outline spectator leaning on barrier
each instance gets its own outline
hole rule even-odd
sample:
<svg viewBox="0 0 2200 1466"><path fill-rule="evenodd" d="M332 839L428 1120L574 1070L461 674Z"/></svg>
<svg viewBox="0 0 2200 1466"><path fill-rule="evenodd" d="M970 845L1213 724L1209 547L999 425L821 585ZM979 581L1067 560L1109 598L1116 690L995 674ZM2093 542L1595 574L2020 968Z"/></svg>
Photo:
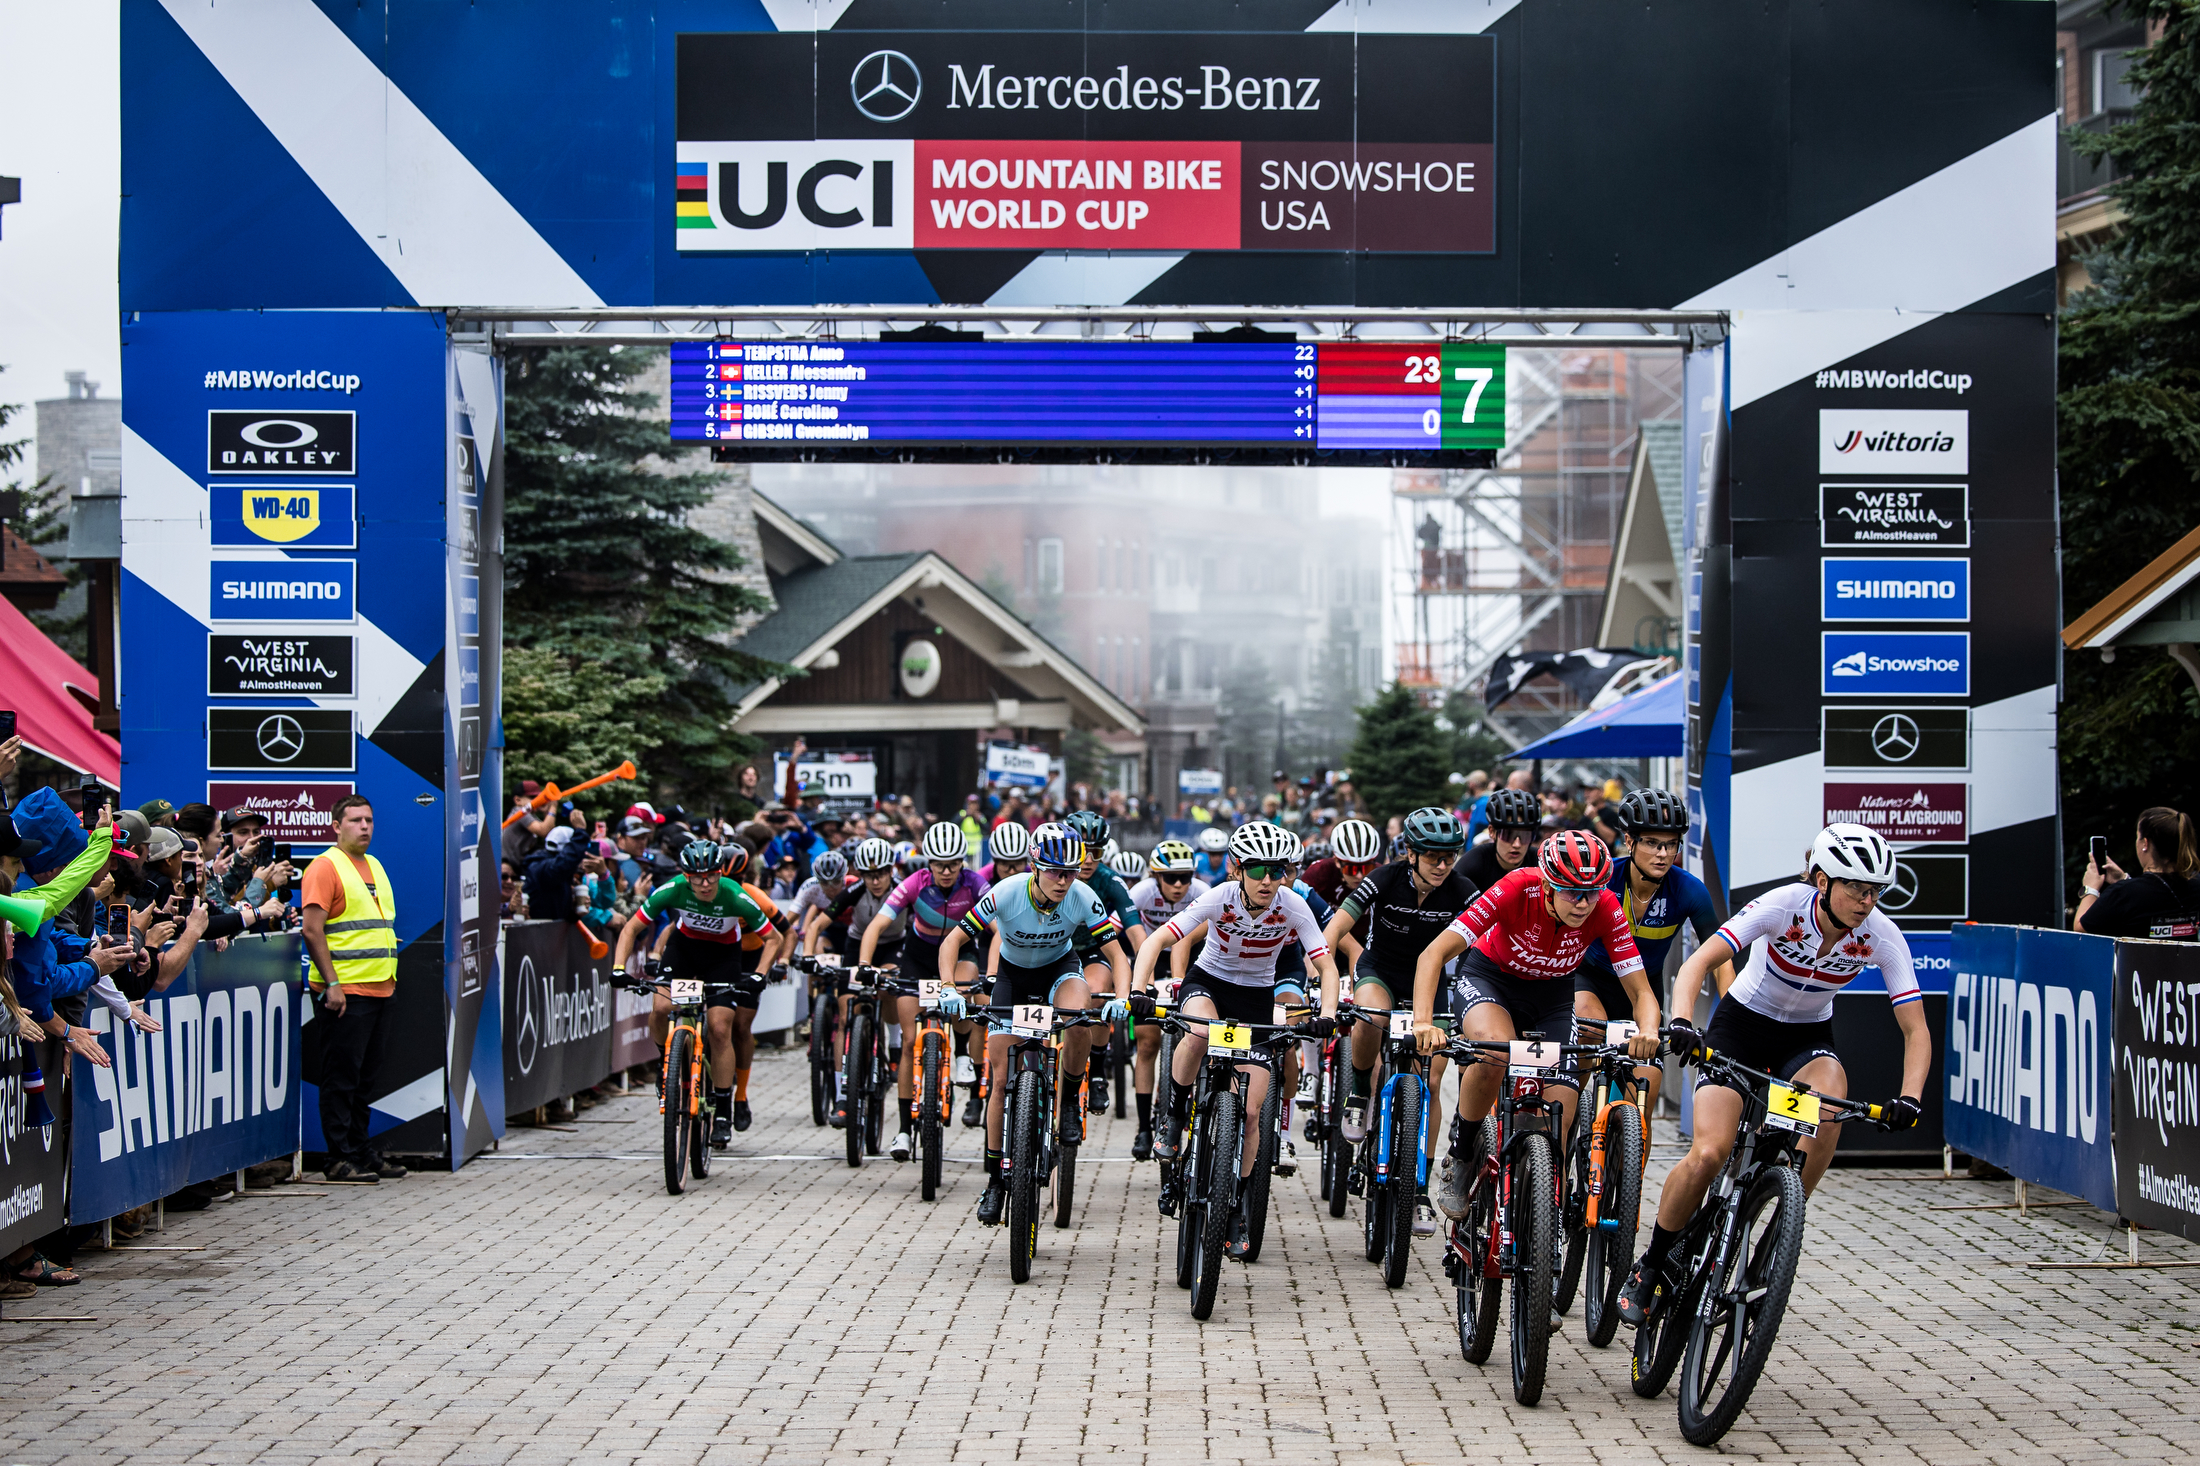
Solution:
<svg viewBox="0 0 2200 1466"><path fill-rule="evenodd" d="M600 873L602 864L579 831L566 824L548 832L544 849L529 857L525 866L525 888L530 919L568 921L576 917L572 891L579 875Z"/></svg>
<svg viewBox="0 0 2200 1466"><path fill-rule="evenodd" d="M2152 807L2139 814L2135 834L2135 850L2141 873L2131 877L2110 858L2098 864L2090 853L2074 927L2094 935L2200 941L2200 881L2194 880L2200 857L2192 818L2170 807Z"/></svg>
<svg viewBox="0 0 2200 1466"><path fill-rule="evenodd" d="M356 794L339 799L332 812L334 843L310 864L303 880L304 938L313 966L309 984L322 1002L322 1020L331 1024L324 1048L319 1092L320 1116L328 1157L324 1176L331 1182L371 1183L405 1176L405 1168L369 1148L367 1094L380 1066L386 1010L395 990L398 942L394 920L394 893L379 861L369 853L374 821L370 801Z"/></svg>

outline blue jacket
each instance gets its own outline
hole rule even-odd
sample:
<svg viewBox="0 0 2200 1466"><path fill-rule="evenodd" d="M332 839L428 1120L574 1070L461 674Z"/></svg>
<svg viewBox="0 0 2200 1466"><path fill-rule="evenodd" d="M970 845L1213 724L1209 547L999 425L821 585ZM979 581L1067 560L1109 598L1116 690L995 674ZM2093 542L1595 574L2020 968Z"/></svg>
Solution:
<svg viewBox="0 0 2200 1466"><path fill-rule="evenodd" d="M572 920L575 915L572 898L573 881L581 863L593 849L591 843L576 836L560 848L546 848L529 857L524 870L524 888L527 896L529 918L536 920Z"/></svg>
<svg viewBox="0 0 2200 1466"><path fill-rule="evenodd" d="M97 969L85 958L92 945L90 940L62 933L50 917L30 936L16 935L9 975L20 1004L31 1018L43 1024L53 1017L53 1002L88 991L98 979ZM39 887L26 875L18 879L17 894L36 896Z"/></svg>

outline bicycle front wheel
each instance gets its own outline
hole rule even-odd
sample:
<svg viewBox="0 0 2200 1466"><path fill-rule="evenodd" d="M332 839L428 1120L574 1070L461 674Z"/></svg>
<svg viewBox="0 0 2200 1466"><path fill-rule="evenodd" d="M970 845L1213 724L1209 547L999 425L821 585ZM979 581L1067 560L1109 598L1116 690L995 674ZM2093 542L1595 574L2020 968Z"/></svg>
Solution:
<svg viewBox="0 0 2200 1466"><path fill-rule="evenodd" d="M860 1167L863 1161L865 1112L874 1099L868 1091L869 1057L868 1052L871 1041L871 1019L858 1012L851 1019L847 1036L843 1084L846 1113L844 1136L846 1161L850 1167Z"/></svg>
<svg viewBox="0 0 2200 1466"><path fill-rule="evenodd" d="M1484 1365L1493 1350L1504 1283L1492 1260L1492 1235L1498 1222L1498 1187L1476 1178L1467 1217L1454 1231L1455 1247L1463 1241L1467 1256L1460 1258L1455 1303L1463 1357L1469 1364ZM1494 1115L1482 1120L1482 1156L1495 1154L1499 1135Z"/></svg>
<svg viewBox="0 0 2200 1466"><path fill-rule="evenodd" d="M1171 1113L1175 1086L1172 1076L1173 1053L1177 1035L1164 1029L1156 1058L1152 1110L1156 1125L1160 1124L1162 1117Z"/></svg>
<svg viewBox="0 0 2200 1466"><path fill-rule="evenodd" d="M1203 1197L1197 1245L1198 1254L1191 1307L1193 1318L1203 1321L1211 1317L1231 1218L1237 1207L1241 1150L1244 1138L1242 1100L1233 1088L1224 1088L1213 1094L1207 1120L1207 1143L1203 1145L1201 1190Z"/></svg>
<svg viewBox="0 0 2200 1466"><path fill-rule="evenodd" d="M1567 1152L1559 1217L1561 1255L1554 1287L1552 1312L1561 1316L1570 1310L1581 1280L1587 1258L1594 1245L1587 1228L1587 1200L1593 1180L1591 1161L1591 1136L1596 1087L1592 1085L1579 1104L1573 1144Z"/></svg>
<svg viewBox="0 0 2200 1466"><path fill-rule="evenodd" d="M1028 1281L1036 1245L1042 1165L1042 1127L1046 1123L1045 1108L1046 1094L1039 1075L1027 1071L1016 1075L1010 1094L1008 1150L1010 1165L1009 1200L1010 1266L1012 1281L1019 1284Z"/></svg>
<svg viewBox="0 0 2200 1466"><path fill-rule="evenodd" d="M1607 1348L1619 1323L1618 1298L1635 1256L1642 1187L1643 1129L1640 1108L1631 1103L1615 1106L1608 1118L1598 1232L1588 1240L1584 1300L1587 1340L1592 1347Z"/></svg>
<svg viewBox="0 0 2200 1466"><path fill-rule="evenodd" d="M1539 1402L1544 1382L1552 1318L1551 1303L1557 1241L1553 1148L1540 1133L1526 1136L1513 1162L1511 1203L1515 1252L1510 1314L1513 1383L1516 1400L1525 1406Z"/></svg>
<svg viewBox="0 0 2200 1466"><path fill-rule="evenodd" d="M945 1105L946 1042L944 1036L936 1032L928 1032L923 1035L918 1114L918 1140L921 1166L920 1186L922 1199L930 1201L935 1199L942 1176L942 1112Z"/></svg>
<svg viewBox="0 0 2200 1466"><path fill-rule="evenodd" d="M1425 1097L1419 1076L1410 1073L1399 1076L1392 1103L1391 1156L1387 1213L1381 1260L1386 1287L1393 1289L1403 1286L1408 1270L1417 1200L1417 1182Z"/></svg>
<svg viewBox="0 0 2200 1466"><path fill-rule="evenodd" d="M694 1033L687 1028L677 1026L671 1033L664 1060L663 1135L665 1180L669 1194L679 1195L684 1191L689 1142L691 1137L690 1095L691 1073L694 1066Z"/></svg>
<svg viewBox="0 0 2200 1466"><path fill-rule="evenodd" d="M1119 1119L1127 1117L1131 1081L1130 1068L1132 1044L1120 1024L1111 1030L1109 1053L1111 1070L1113 1117Z"/></svg>
<svg viewBox="0 0 2200 1466"><path fill-rule="evenodd" d="M826 1016L831 1010L831 1006L816 1009L812 1020L809 1044L809 1067L813 1125L819 1127L827 1125L833 1097L833 1076L835 1068L831 1025ZM838 999L828 999L829 1004Z"/></svg>
<svg viewBox="0 0 2200 1466"><path fill-rule="evenodd" d="M1698 1446L1711 1446L1725 1434L1745 1406L1761 1374L1783 1317L1800 1256L1804 1226L1805 1201L1800 1177L1796 1170L1778 1165L1762 1171L1742 1198L1734 1240L1725 1265L1712 1280L1708 1305L1692 1311L1679 1391L1679 1420L1684 1437Z"/></svg>
<svg viewBox="0 0 2200 1466"><path fill-rule="evenodd" d="M1280 1144L1277 1129L1280 1105L1277 1077L1272 1074L1260 1112L1256 1134L1259 1153L1253 1171L1245 1182L1245 1206L1247 1231L1247 1248L1243 1261L1249 1264L1257 1261L1262 1247L1271 1198L1273 1170Z"/></svg>

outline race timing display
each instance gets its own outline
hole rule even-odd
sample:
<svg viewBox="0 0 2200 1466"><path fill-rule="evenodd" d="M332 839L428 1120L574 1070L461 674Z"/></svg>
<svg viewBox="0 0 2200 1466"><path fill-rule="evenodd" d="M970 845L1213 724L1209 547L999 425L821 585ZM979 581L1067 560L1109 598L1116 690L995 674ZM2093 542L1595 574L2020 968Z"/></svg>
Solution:
<svg viewBox="0 0 2200 1466"><path fill-rule="evenodd" d="M672 438L734 450L924 446L1101 448L1105 446L1251 448L1382 454L1495 450L1503 440L1506 348L1486 342L1410 343L979 341L746 342L723 340L671 346Z"/></svg>

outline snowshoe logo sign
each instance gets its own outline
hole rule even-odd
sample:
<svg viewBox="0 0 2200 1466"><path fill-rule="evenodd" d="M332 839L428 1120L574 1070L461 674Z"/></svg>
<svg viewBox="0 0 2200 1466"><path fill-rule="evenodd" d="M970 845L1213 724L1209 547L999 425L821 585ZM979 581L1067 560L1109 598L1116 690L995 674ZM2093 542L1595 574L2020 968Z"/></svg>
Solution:
<svg viewBox="0 0 2200 1466"><path fill-rule="evenodd" d="M1823 632L1822 693L1830 697L1896 694L1918 696L1967 696L1969 692L1969 635L1961 632Z"/></svg>
<svg viewBox="0 0 2200 1466"><path fill-rule="evenodd" d="M1906 474L1955 475L1968 473L1968 411L1964 410L1875 410L1825 409L1820 411L1820 471L1847 474Z"/></svg>

